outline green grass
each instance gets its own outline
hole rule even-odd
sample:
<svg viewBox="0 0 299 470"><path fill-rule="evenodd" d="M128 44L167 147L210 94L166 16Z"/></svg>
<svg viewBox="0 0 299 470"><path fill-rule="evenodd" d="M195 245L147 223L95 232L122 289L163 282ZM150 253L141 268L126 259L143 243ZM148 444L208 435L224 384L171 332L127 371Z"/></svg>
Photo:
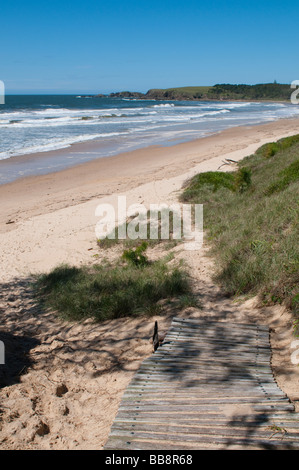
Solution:
<svg viewBox="0 0 299 470"><path fill-rule="evenodd" d="M273 156L278 152L284 150L285 150L291 147L295 144L299 142L299 135L295 135L282 139L278 140L277 142L273 142L265 144L258 149L256 153L257 156L261 156L267 158L269 158Z"/></svg>
<svg viewBox="0 0 299 470"><path fill-rule="evenodd" d="M198 197L199 193L203 198L203 194L208 195L216 192L220 189L226 189L235 192L242 192L249 188L251 184L251 170L245 167L233 173L225 173L213 171L197 174L192 178L183 192L180 197L181 202L185 202L194 203L198 202Z"/></svg>
<svg viewBox="0 0 299 470"><path fill-rule="evenodd" d="M152 89L147 92L145 96L148 98L160 99L179 100L201 99L207 96L208 92L213 87L207 86L189 86L185 87L178 87L163 89Z"/></svg>
<svg viewBox="0 0 299 470"><path fill-rule="evenodd" d="M59 266L48 274L43 274L36 278L35 287L36 294L43 306L55 311L63 318L69 320L82 320L88 318L93 318L97 321L101 321L129 316L144 314L150 315L160 313L161 309L161 301L179 302L181 298L183 303L192 296L188 275L184 268L180 265L168 264L169 259L164 259L156 262L136 264L132 263L125 264L120 262L114 265L108 264L101 264L90 267L84 266L79 268L66 265Z"/></svg>
<svg viewBox="0 0 299 470"><path fill-rule="evenodd" d="M163 91L168 92L174 95L184 95L189 98L194 98L201 97L207 93L211 88L210 86L186 86L188 87L184 87L168 88Z"/></svg>
<svg viewBox="0 0 299 470"><path fill-rule="evenodd" d="M279 178L267 188L265 194L270 195L276 192L278 192L282 191L292 183L298 182L299 178L299 159L292 163L286 168L281 172L278 174Z"/></svg>
<svg viewBox="0 0 299 470"><path fill-rule="evenodd" d="M298 248L299 230L299 203L298 180L299 134L262 147L255 153L240 162L238 172L224 174L211 172L195 176L181 194L181 201L204 204L204 227L212 248L211 253L215 256L217 268L216 279L223 287L229 295L258 294L263 304L283 303L295 312L299 314L299 252ZM235 190L235 184L238 179L238 173L245 169L245 175L250 176L248 183L243 190Z"/></svg>

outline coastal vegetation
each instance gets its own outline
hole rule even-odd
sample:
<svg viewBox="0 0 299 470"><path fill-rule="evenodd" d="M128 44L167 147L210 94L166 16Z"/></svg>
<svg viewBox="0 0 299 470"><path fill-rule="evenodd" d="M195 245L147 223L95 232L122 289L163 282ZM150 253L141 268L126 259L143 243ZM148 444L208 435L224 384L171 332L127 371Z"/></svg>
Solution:
<svg viewBox="0 0 299 470"><path fill-rule="evenodd" d="M144 93L127 91L112 93L106 96L110 98L146 99L161 100L217 100L224 101L235 100L258 101L290 101L291 89L289 84L281 84L274 82L275 83L258 84L254 85L240 84L216 84L213 86L196 86L178 87L163 89L151 89ZM103 98L105 95L96 95Z"/></svg>
<svg viewBox="0 0 299 470"><path fill-rule="evenodd" d="M121 258L113 263L103 262L89 266L76 267L67 265L58 266L48 274L44 274L37 277L35 283L35 292L43 306L57 312L59 316L67 320L82 320L90 318L100 321L128 316L147 315L153 315L161 313L164 303L178 306L185 305L187 301L193 302L192 292L188 275L181 263L174 263L171 254L157 261L150 261L145 253L147 246L145 242L138 248L125 250Z"/></svg>
<svg viewBox="0 0 299 470"><path fill-rule="evenodd" d="M283 303L295 313L299 315L299 251L298 247L299 231L299 195L298 191L299 173L299 135L261 146L255 153L239 162L237 171L228 173L216 172L201 173L188 181L181 195L181 201L204 204L204 225L211 248L211 254L215 257L217 269L215 278L228 295L258 295L262 305L270 305L274 303Z"/></svg>
<svg viewBox="0 0 299 470"><path fill-rule="evenodd" d="M299 228L299 201L298 195L299 167L299 134L294 136L261 146L256 152L239 162L236 170L231 172L213 171L198 174L185 183L179 200L184 203L199 203L204 205L204 228L217 268L215 278L228 296L258 296L262 305L284 304L299 316L299 252L298 248ZM166 305L183 307L196 305L196 297L192 291L188 272L182 263L176 262L169 245L177 240L163 240L160 233L157 239L150 240L150 228L147 221L148 240L143 241L117 238L107 239L97 241L103 258L96 254L94 264L77 267L66 265L59 266L49 273L36 277L35 292L44 307L49 308L63 318L70 320L79 320L90 318L100 321L128 316L160 314ZM155 250L158 243L160 252L169 254L153 261L148 254L148 248ZM115 261L106 261L104 257L111 248L118 253ZM161 216L158 222L161 229Z"/></svg>

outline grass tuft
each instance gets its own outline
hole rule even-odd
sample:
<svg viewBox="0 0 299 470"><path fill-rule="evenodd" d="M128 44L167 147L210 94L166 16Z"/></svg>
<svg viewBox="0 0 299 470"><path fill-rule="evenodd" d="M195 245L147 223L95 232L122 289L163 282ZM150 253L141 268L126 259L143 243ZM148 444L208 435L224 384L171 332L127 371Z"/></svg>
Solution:
<svg viewBox="0 0 299 470"><path fill-rule="evenodd" d="M205 198L206 195L210 193L215 193L221 189L226 189L235 192L243 192L251 186L251 170L245 167L237 169L239 170L235 172L222 172L212 171L198 174L193 177L183 192L180 197L181 202L198 203L199 195Z"/></svg>
<svg viewBox="0 0 299 470"><path fill-rule="evenodd" d="M282 191L286 188L292 183L294 183L299 180L299 159L292 163L281 172L277 175L281 178L278 179L273 183L266 189L265 194L269 196L275 193Z"/></svg>
<svg viewBox="0 0 299 470"><path fill-rule="evenodd" d="M44 306L58 312L61 317L68 320L82 320L88 318L93 318L97 321L101 321L129 316L136 316L142 314L152 315L162 311L159 303L163 300L178 300L182 296L191 296L191 289L187 272L179 265L168 265L166 259L148 264L136 263L129 263L125 265L120 262L116 265L102 264L91 267L85 266L78 268L65 265L59 266L48 274L44 274L36 278L35 287L36 294Z"/></svg>

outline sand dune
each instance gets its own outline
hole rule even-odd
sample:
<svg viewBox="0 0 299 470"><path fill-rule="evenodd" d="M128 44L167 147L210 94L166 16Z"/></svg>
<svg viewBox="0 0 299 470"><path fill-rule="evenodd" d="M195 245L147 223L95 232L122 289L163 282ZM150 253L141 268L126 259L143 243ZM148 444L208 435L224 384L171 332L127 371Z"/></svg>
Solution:
<svg viewBox="0 0 299 470"><path fill-rule="evenodd" d="M7 386L0 388L0 448L8 449L101 449L105 442L123 392L142 360L152 353L151 337L155 319L162 330L167 328L175 311L161 317L116 320L98 325L89 320L79 324L62 322L52 312L41 312L32 298L29 282L31 273L46 272L64 261L76 265L99 262L95 255L103 256L96 243L95 230L96 221L95 208L102 202L116 204L118 195L126 195L128 204L139 202L145 204L175 201L184 182L198 172L212 170L226 171L233 166L223 165L224 159L238 160L252 153L262 144L298 133L299 120L283 120L265 125L231 129L199 140L170 147L154 147L91 162L57 173L23 179L0 187L1 212L0 217L0 240L2 249L0 255L1 277L0 309L2 318L0 332L7 347L10 370L3 378ZM279 384L295 401L299 383L298 367L291 364L292 320L290 314L281 307L258 309L255 298L239 304L224 297L212 280L213 262L208 255L208 246L204 245L203 250L191 253L176 246L177 257L183 257L189 266L195 290L201 295L202 309L189 308L178 315L196 317L201 316L239 322L258 321L271 326L271 339L273 350L273 367ZM154 257L159 256L161 248L156 248L149 254ZM13 384L13 377L20 374L19 383Z"/></svg>

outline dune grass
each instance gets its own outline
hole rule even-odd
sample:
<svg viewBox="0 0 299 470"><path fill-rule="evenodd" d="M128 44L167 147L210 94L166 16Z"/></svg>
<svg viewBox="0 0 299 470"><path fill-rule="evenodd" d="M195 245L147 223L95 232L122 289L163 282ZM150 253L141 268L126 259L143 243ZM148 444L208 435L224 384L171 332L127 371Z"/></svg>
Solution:
<svg viewBox="0 0 299 470"><path fill-rule="evenodd" d="M145 254L141 262L136 262L136 256L125 256L127 263L120 261L115 264L103 263L91 266L74 267L66 265L59 266L49 273L38 276L35 283L35 291L43 306L55 311L63 318L69 320L82 320L88 318L93 318L97 321L101 321L129 316L136 316L142 314L151 315L161 313L161 300L180 305L185 305L188 299L190 306L194 301L192 294L189 279L186 271L181 264L169 263L169 257L155 262L149 262ZM142 254L146 250L141 249Z"/></svg>
<svg viewBox="0 0 299 470"><path fill-rule="evenodd" d="M298 248L299 230L298 226L299 212L298 172L299 150L299 134L261 147L256 153L239 162L239 172L227 173L213 172L197 175L188 183L181 195L181 200L185 202L200 203L204 204L204 226L212 248L211 253L215 256L217 268L216 279L223 287L229 295L258 294L264 304L283 303L299 315L299 252ZM242 190L235 190L235 184L242 169L251 176Z"/></svg>

